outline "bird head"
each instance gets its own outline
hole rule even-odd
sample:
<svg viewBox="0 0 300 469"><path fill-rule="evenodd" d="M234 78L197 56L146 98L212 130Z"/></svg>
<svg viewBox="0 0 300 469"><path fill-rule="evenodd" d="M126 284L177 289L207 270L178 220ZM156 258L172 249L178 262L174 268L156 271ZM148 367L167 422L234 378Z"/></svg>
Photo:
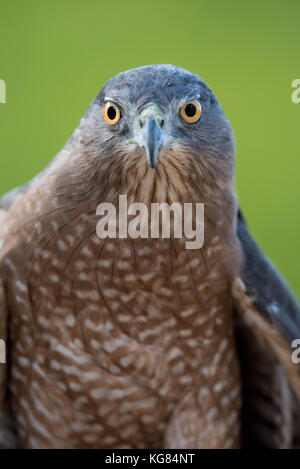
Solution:
<svg viewBox="0 0 300 469"><path fill-rule="evenodd" d="M159 153L169 147L181 146L199 154L209 153L216 158L221 154L234 153L234 145L231 127L220 106L214 94L200 77L184 69L170 65L152 65L131 70L118 74L106 83L93 103L91 108L98 114L95 120L98 130L99 148L103 154L107 150L113 156L113 149L127 148L127 152L143 149L150 167L154 169L159 161Z"/></svg>
<svg viewBox="0 0 300 469"><path fill-rule="evenodd" d="M85 169L89 168L93 174L101 172L101 185L113 174L118 183L122 173L128 182L128 171L132 174L131 181L141 180L146 173L153 180L163 174L167 178L170 172L180 181L184 182L194 176L211 186L215 184L231 187L234 173L235 145L231 126L214 94L200 77L184 69L171 65L151 65L120 73L108 81L103 87L90 107L77 132L81 146L81 150L85 156L83 162Z"/></svg>

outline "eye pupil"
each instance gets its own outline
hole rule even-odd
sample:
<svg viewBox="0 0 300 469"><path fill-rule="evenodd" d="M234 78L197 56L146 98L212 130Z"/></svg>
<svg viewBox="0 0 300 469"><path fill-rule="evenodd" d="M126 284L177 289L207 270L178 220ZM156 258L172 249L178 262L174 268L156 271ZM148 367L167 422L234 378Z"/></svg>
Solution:
<svg viewBox="0 0 300 469"><path fill-rule="evenodd" d="M197 110L195 105L191 103L187 104L185 108L185 112L188 117L194 117L196 114Z"/></svg>
<svg viewBox="0 0 300 469"><path fill-rule="evenodd" d="M114 120L116 118L117 112L114 106L110 106L107 110L107 115L110 120Z"/></svg>
<svg viewBox="0 0 300 469"><path fill-rule="evenodd" d="M187 102L181 107L179 112L182 119L190 124L196 123L200 118L202 113L201 105L199 101L198 100L195 100Z"/></svg>

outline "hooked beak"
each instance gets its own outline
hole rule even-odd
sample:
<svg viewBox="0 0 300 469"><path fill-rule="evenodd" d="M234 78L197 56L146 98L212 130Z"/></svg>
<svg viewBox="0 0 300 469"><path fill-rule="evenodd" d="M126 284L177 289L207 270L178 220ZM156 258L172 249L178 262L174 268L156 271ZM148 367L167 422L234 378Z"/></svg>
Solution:
<svg viewBox="0 0 300 469"><path fill-rule="evenodd" d="M160 149L162 141L162 132L160 127L157 123L153 118L147 118L145 125L145 129L143 133L143 142L147 157L148 162L151 168L155 168L157 162L159 149Z"/></svg>
<svg viewBox="0 0 300 469"><path fill-rule="evenodd" d="M163 127L164 121L162 111L154 104L149 104L144 110L139 117L140 135L139 139L140 143L145 149L149 166L152 168L155 168L157 163L158 158L158 154L162 144L163 138L162 125Z"/></svg>

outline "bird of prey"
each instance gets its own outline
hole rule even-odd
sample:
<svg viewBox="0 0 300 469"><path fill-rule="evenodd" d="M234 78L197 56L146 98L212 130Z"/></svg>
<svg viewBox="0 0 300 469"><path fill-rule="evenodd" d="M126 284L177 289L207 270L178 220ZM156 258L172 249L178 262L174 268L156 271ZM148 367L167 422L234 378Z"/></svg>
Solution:
<svg viewBox="0 0 300 469"><path fill-rule="evenodd" d="M244 447L291 448L300 446L300 386L299 365L293 358L295 340L300 338L300 311L296 300L284 281L251 237L234 193L235 144L231 126L213 92L198 75L171 65L151 65L127 71L114 77L102 88L71 138L51 164L29 184L6 195L0 204L0 338L6 342L7 364L0 364L0 438L2 447L43 448L238 448ZM198 249L186 249L184 237L98 237L96 231L99 203L110 203L117 207L120 195L126 195L129 203L204 204L204 245Z"/></svg>

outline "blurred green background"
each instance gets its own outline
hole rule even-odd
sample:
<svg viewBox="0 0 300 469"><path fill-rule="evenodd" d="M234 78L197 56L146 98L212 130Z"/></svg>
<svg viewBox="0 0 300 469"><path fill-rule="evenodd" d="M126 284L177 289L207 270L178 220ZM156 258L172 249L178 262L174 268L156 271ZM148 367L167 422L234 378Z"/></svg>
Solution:
<svg viewBox="0 0 300 469"><path fill-rule="evenodd" d="M299 267L300 261L299 212L300 186L299 182L300 162L300 106L291 102L291 82L300 76L299 58L300 54L299 28L300 0L278 1L254 0L250 2L189 0L185 1L168 0L134 1L58 0L50 1L26 0L1 0L0 17L0 78L7 82L7 104L0 104L0 194L30 179L45 166L60 149L78 124L90 103L106 80L120 71L151 63L172 63L200 74L216 93L234 128L237 144L237 188L239 199L254 234L265 251L270 256L300 297Z"/></svg>

